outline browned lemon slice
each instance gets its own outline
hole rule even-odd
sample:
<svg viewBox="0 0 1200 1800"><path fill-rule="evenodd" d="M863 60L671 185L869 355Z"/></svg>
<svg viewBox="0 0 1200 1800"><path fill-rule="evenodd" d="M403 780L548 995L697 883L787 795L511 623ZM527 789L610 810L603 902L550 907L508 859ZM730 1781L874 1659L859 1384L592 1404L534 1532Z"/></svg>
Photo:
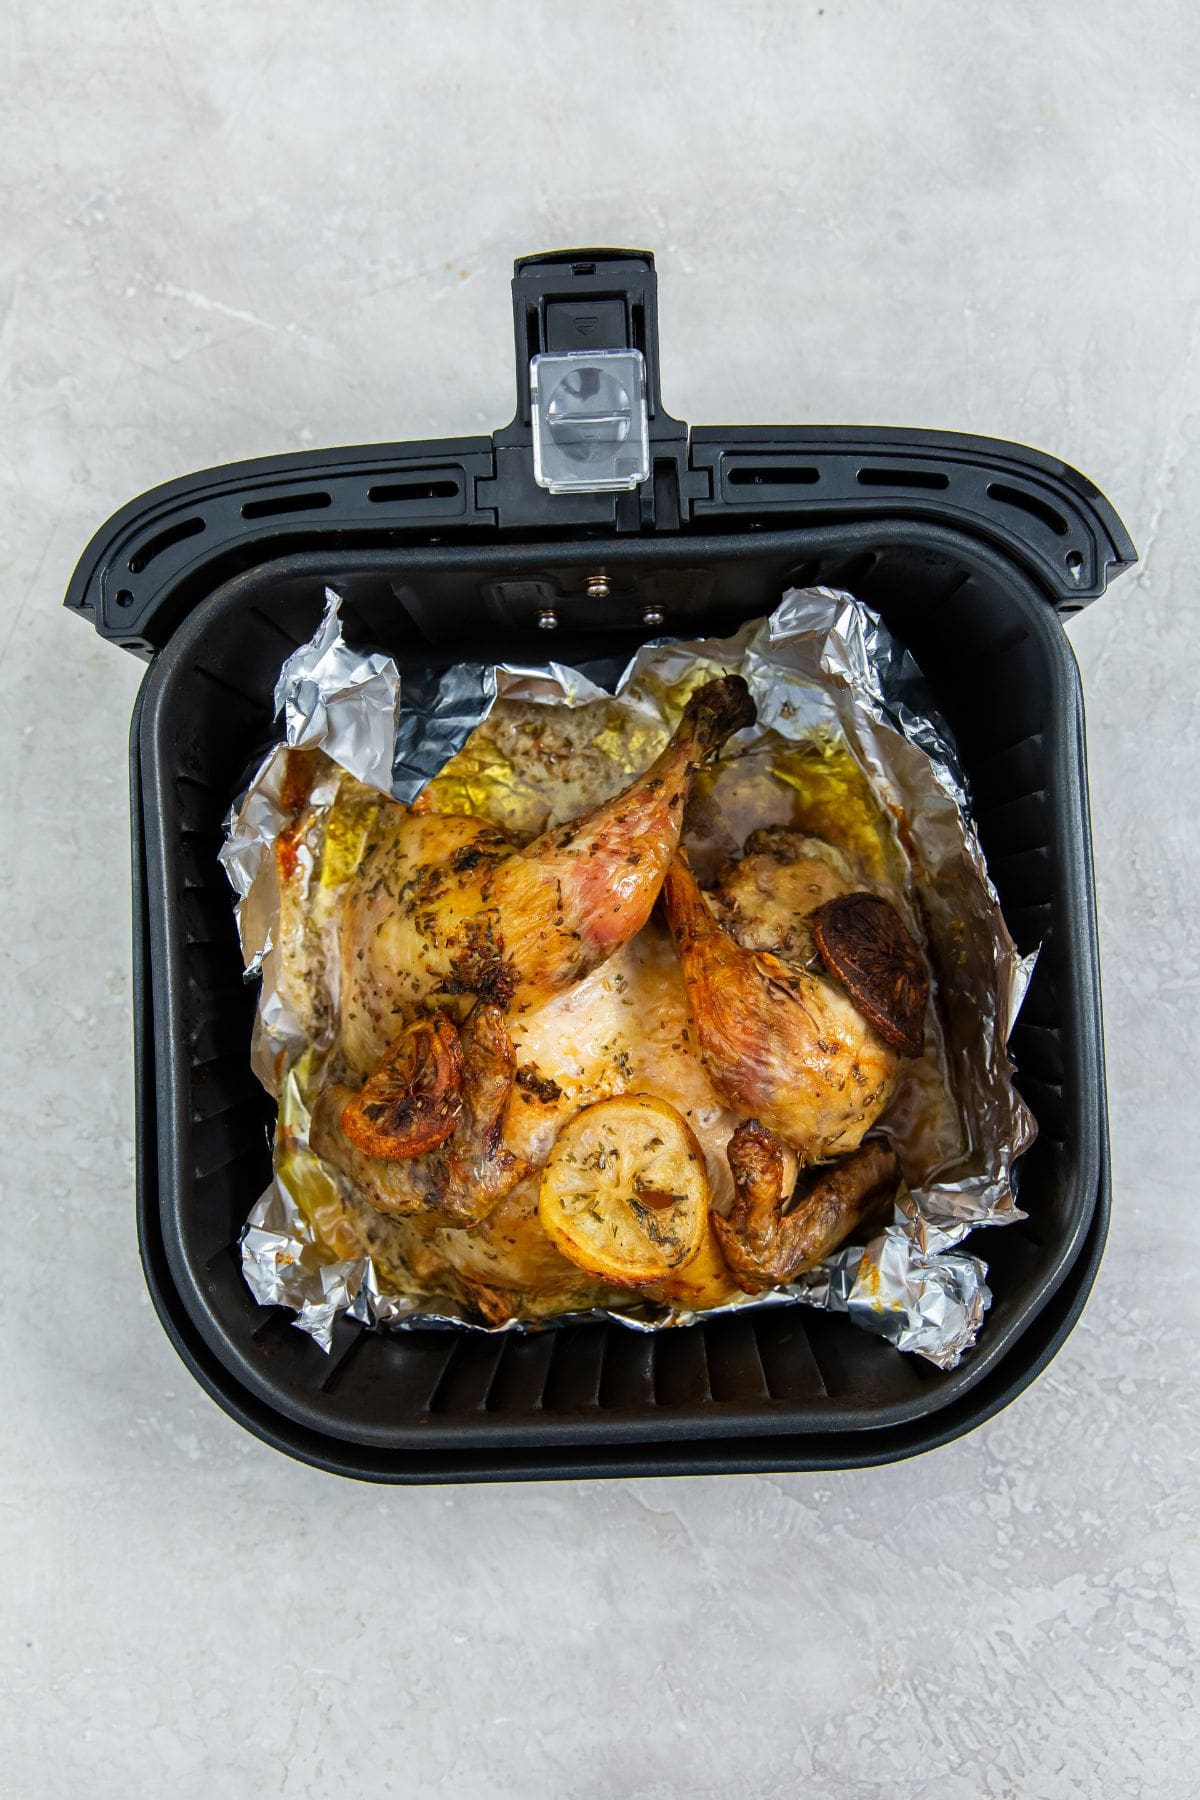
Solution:
<svg viewBox="0 0 1200 1800"><path fill-rule="evenodd" d="M640 1288L687 1266L701 1252L710 1196L703 1154L685 1119L668 1103L648 1095L627 1095L598 1102L579 1113L560 1131L540 1179L539 1214L543 1227L558 1249L579 1267L613 1285Z"/></svg>
<svg viewBox="0 0 1200 1800"><path fill-rule="evenodd" d="M920 1056L924 1042L924 1023L929 995L929 976L920 951L896 909L880 897L868 892L853 892L829 900L811 915L814 939L822 960L848 991L850 999L888 1046L911 1058Z"/></svg>

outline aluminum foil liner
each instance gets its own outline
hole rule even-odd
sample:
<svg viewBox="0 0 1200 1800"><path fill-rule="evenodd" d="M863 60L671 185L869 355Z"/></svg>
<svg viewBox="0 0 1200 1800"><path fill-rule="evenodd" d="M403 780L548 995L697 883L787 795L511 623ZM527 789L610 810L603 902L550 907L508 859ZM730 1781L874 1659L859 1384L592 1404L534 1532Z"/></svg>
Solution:
<svg viewBox="0 0 1200 1800"><path fill-rule="evenodd" d="M326 588L326 608L317 634L284 662L274 693L276 717L284 716L285 741L268 752L240 804L231 811L219 859L238 898L236 916L247 981L261 975L262 987L251 1054L255 1072L273 1092L276 1085L274 1059L299 1055L307 1042L302 1026L281 990L273 950L278 897L268 856L288 816L283 794L289 749L318 748L365 784L388 794L400 722L400 678L393 659L377 652L366 654L351 649L342 638L339 595ZM333 799L334 788L317 786L310 795L315 805Z"/></svg>
<svg viewBox="0 0 1200 1800"><path fill-rule="evenodd" d="M737 753L751 768L754 751L838 735L895 829L895 846L916 899L941 1003L932 1012L923 1072L884 1123L922 1166L922 1178L901 1193L893 1222L867 1244L844 1248L785 1289L730 1302L716 1311L802 1302L840 1312L895 1345L951 1369L975 1340L991 1298L982 1261L956 1248L973 1227L1021 1218L1014 1194L1014 1162L1033 1142L1035 1123L1012 1085L1007 1043L1035 961L1019 956L1006 928L970 816L955 746L914 661L869 608L844 591L790 590L770 619L749 622L731 640L663 641L644 646L626 668L460 664L440 675L401 680L390 657L354 651L342 638L337 596L330 591L320 629L283 667L275 696L288 748L316 747L368 785L410 803L463 747L500 697L563 706L616 697L638 758L621 775L637 773L661 746L696 685L735 669L747 678L759 710L758 726L739 735ZM455 1310L387 1292L369 1256L336 1259L318 1236L292 1190L288 1156L307 1157L304 1111L287 1076L306 1049L304 1034L280 990L272 940L278 905L267 854L284 823L285 748L270 752L231 817L221 858L234 888L247 976L262 978L253 1064L290 1119L288 1155L277 1140L276 1177L250 1215L241 1240L244 1275L259 1301L293 1307L297 1325L328 1350L338 1315L391 1326L442 1323L482 1330L545 1329L593 1314L487 1328ZM661 1329L693 1318L635 1302L605 1315L636 1329ZM698 867L704 856L704 821L697 845L690 811L688 842ZM738 822L709 820L715 842Z"/></svg>
<svg viewBox="0 0 1200 1800"><path fill-rule="evenodd" d="M952 1368L974 1341L991 1300L984 1263L973 1255L952 1251L931 1255L914 1247L911 1235L904 1225L894 1225L864 1248L852 1247L837 1252L806 1277L803 1297L830 1310L847 1313L854 1323L887 1339L898 1349L917 1352L945 1368Z"/></svg>

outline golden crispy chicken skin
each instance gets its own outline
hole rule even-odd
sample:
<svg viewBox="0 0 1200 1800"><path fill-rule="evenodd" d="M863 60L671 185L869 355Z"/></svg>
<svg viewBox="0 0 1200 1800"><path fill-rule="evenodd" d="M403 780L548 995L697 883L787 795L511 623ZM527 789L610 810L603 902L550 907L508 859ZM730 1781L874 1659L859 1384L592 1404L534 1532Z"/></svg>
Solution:
<svg viewBox="0 0 1200 1800"><path fill-rule="evenodd" d="M613 1298L613 1292L562 1255L543 1230L538 1213L538 1180L535 1176L516 1185L476 1229L439 1229L430 1236L429 1249L440 1257L469 1293L473 1303L490 1323L501 1323L514 1317L533 1318L600 1305Z"/></svg>
<svg viewBox="0 0 1200 1800"><path fill-rule="evenodd" d="M529 1163L511 1153L502 1142L503 1119L513 1086L515 1058L501 1009L480 1003L460 1031L448 1020L418 1022L384 1061L384 1066L358 1090L332 1083L317 1097L308 1134L313 1152L342 1173L381 1213L399 1218L423 1214L460 1225L483 1220L529 1170ZM424 1149L415 1146L428 1141L425 1119L435 1116L440 1130L449 1114L453 1126L440 1142ZM440 1084L446 1070L457 1070L456 1085L429 1087L424 1074L436 1055L434 1075ZM411 1039L424 1035L423 1062L415 1065L407 1047ZM413 1077L410 1089L397 1095L396 1067ZM457 1056L445 1056L440 1049L448 1035L457 1039ZM372 1119L375 1107L391 1108ZM432 1090L437 1107L427 1104Z"/></svg>
<svg viewBox="0 0 1200 1800"><path fill-rule="evenodd" d="M753 831L746 840L743 855L721 871L711 898L714 911L744 949L771 952L792 963L810 962L813 946L810 916L819 907L858 885L846 857L834 846L785 826L769 826Z"/></svg>
<svg viewBox="0 0 1200 1800"><path fill-rule="evenodd" d="M885 1044L837 982L771 951L744 948L716 917L681 852L672 862L663 889L666 916L680 959L700 1053L718 1092L742 1115L759 1120L796 1150L802 1164L826 1160L856 1148L892 1096L901 1066L898 1053Z"/></svg>
<svg viewBox="0 0 1200 1800"><path fill-rule="evenodd" d="M713 909L743 949L770 951L788 962L815 968L820 963L839 983L885 1043L909 1057L919 1056L923 1048L925 1015L929 994L928 972L922 954L894 906L880 895L859 889L848 860L834 846L781 825L757 829L747 838L743 856L723 871L711 899Z"/></svg>
<svg viewBox="0 0 1200 1800"><path fill-rule="evenodd" d="M342 929L341 1014L343 1049L349 1065L365 1073L396 1035L398 1022L428 1000L445 1005L455 995L477 996L506 1010L529 1009L580 981L637 932L653 909L666 869L677 846L692 773L736 731L753 722L756 712L744 680L734 675L707 683L694 694L669 745L647 771L613 800L517 849L493 828L475 820L389 806L347 901Z"/></svg>
<svg viewBox="0 0 1200 1800"><path fill-rule="evenodd" d="M730 1270L746 1293L755 1293L787 1283L837 1249L866 1218L878 1211L894 1194L899 1173L895 1155L884 1143L869 1142L834 1166L816 1172L793 1193L786 1147L757 1121L744 1122L729 1141L728 1156L735 1187L735 1204L727 1220L714 1212L710 1221Z"/></svg>

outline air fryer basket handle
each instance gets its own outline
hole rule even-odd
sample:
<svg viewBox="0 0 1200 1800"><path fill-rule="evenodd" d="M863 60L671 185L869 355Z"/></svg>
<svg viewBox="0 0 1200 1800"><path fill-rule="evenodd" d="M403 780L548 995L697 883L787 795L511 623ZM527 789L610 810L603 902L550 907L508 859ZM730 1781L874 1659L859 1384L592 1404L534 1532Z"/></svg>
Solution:
<svg viewBox="0 0 1200 1800"><path fill-rule="evenodd" d="M1064 613L1078 611L1137 556L1115 509L1082 474L1055 458L1017 444L952 433L832 426L688 427L662 409L656 276L652 254L638 249L559 250L517 260L512 284L517 398L514 422L489 438L390 443L297 453L200 471L150 491L118 512L96 533L73 574L65 604L93 622L99 633L142 657L151 657L195 606L232 574L276 556L335 544L376 547L508 538L585 541L825 525L838 518L880 522L922 518L981 537L1035 576L1050 603ZM648 475L626 491L550 492L534 479L530 368L534 355L580 351L639 352L644 362Z"/></svg>
<svg viewBox="0 0 1200 1800"><path fill-rule="evenodd" d="M927 517L942 524L953 522L993 543L1035 574L1060 612L1073 613L1103 592L1110 577L1137 560L1135 549L1114 509L1094 485L1068 464L1025 446L963 434L864 427L711 427L691 431L663 411L660 392L657 278L649 251L589 249L559 251L517 260L512 285L518 408L512 426L495 434L496 481L479 489L505 531L584 527L606 514L618 532L777 526L825 522L836 516L875 519ZM646 364L652 473L638 495L569 497L540 491L533 478L530 373L532 358L546 352L640 349Z"/></svg>

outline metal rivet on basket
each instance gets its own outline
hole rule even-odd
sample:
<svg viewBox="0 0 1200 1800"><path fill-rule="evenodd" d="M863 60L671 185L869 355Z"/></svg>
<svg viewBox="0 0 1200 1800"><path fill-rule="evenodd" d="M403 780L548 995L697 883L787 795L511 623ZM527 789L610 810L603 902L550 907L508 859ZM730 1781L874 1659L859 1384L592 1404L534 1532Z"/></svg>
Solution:
<svg viewBox="0 0 1200 1800"><path fill-rule="evenodd" d="M611 594L611 585L607 576L600 574L587 577L585 591L588 598L594 600L606 600Z"/></svg>
<svg viewBox="0 0 1200 1800"><path fill-rule="evenodd" d="M665 612L660 605L651 604L644 607L642 615L642 621L645 626L652 628L661 627L665 621Z"/></svg>
<svg viewBox="0 0 1200 1800"><path fill-rule="evenodd" d="M552 608L545 608L538 612L536 620L538 628L544 631L552 631L558 628L559 621L556 611Z"/></svg>

